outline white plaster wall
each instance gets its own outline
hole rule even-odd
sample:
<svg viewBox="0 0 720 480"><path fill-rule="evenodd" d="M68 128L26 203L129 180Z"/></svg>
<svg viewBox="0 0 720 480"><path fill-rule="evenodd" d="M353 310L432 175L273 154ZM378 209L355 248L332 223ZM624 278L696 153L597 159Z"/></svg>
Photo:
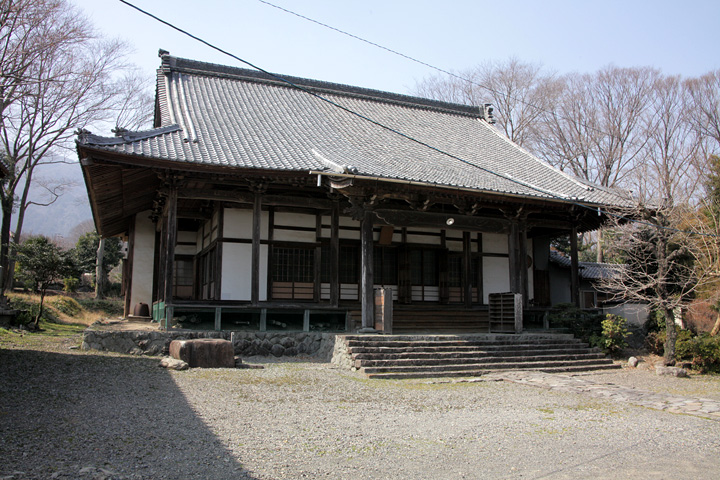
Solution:
<svg viewBox="0 0 720 480"><path fill-rule="evenodd" d="M222 259L222 283L221 300L232 300L247 301L251 300L252 288L252 244L224 243ZM268 249L267 245L260 245L260 282L259 301L267 301L267 283Z"/></svg>
<svg viewBox="0 0 720 480"><path fill-rule="evenodd" d="M441 245L440 229L435 230L429 229L431 230L425 230L429 233L438 234L436 235L425 235L408 233L407 238L407 242L417 244L437 245Z"/></svg>
<svg viewBox="0 0 720 480"><path fill-rule="evenodd" d="M274 223L273 240L309 243L316 241L316 218L314 215L293 213L289 212L275 212ZM312 228L312 231L283 230L282 226Z"/></svg>
<svg viewBox="0 0 720 480"><path fill-rule="evenodd" d="M496 253L505 254L509 253L508 239L508 235L504 234L482 233L482 238L483 252L490 253Z"/></svg>
<svg viewBox="0 0 720 480"><path fill-rule="evenodd" d="M483 302L487 304L490 293L502 293L510 291L509 266L509 259L500 257L485 257L483 260Z"/></svg>
<svg viewBox="0 0 720 480"><path fill-rule="evenodd" d="M449 251L454 252L462 252L463 250L463 245L462 241L448 240L446 240L446 246Z"/></svg>
<svg viewBox="0 0 720 480"><path fill-rule="evenodd" d="M251 300L252 244L239 244L223 243L222 268L222 285L221 300Z"/></svg>
<svg viewBox="0 0 720 480"><path fill-rule="evenodd" d="M275 241L284 241L293 242L308 243L312 243L316 241L316 235L315 231L306 231L284 230L280 228L276 228L273 232L273 236Z"/></svg>
<svg viewBox="0 0 720 480"><path fill-rule="evenodd" d="M177 241L178 245L176 245L175 250L175 255L194 255L197 251L197 232L178 231L177 236ZM179 243L193 243L193 245L179 245Z"/></svg>
<svg viewBox="0 0 720 480"><path fill-rule="evenodd" d="M627 303L625 304L617 305L603 308L603 313L619 315L627 320L629 325L630 324L641 326L647 321L649 313L650 313L649 308L646 304Z"/></svg>
<svg viewBox="0 0 720 480"><path fill-rule="evenodd" d="M276 212L274 218L275 225L306 227L316 228L316 216L308 214L301 214L289 212Z"/></svg>
<svg viewBox="0 0 720 480"><path fill-rule="evenodd" d="M135 238L133 248L132 283L130 294L130 311L132 312L138 303L146 303L152 308L152 287L153 283L155 235L155 226L149 218L150 212L144 212L136 215L135 222Z"/></svg>
<svg viewBox="0 0 720 480"><path fill-rule="evenodd" d="M223 238L227 238L248 239L252 238L253 211L249 209L233 209L229 208L224 210ZM261 214L261 239L265 241L268 237L269 225L269 213L264 210Z"/></svg>

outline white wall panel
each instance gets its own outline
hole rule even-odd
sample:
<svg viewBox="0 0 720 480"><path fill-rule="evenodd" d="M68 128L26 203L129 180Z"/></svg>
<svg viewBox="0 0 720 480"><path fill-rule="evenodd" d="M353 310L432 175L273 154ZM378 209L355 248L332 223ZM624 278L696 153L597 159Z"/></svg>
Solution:
<svg viewBox="0 0 720 480"><path fill-rule="evenodd" d="M509 258L489 257L483 258L483 302L488 303L489 293L502 293L510 291L509 262Z"/></svg>
<svg viewBox="0 0 720 480"><path fill-rule="evenodd" d="M149 218L150 212L144 212L136 215L135 224L135 238L133 250L132 281L130 303L130 310L132 313L134 306L140 303L145 303L152 306L152 292L155 250L155 226Z"/></svg>

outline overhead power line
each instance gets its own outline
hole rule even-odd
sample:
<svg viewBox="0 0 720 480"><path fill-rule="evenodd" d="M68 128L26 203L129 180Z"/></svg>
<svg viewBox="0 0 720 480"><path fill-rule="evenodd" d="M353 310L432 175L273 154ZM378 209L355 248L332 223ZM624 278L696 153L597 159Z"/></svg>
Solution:
<svg viewBox="0 0 720 480"><path fill-rule="evenodd" d="M191 33L125 0L118 0L121 2L143 14L229 57L273 78L297 89L363 120L371 123L383 129L429 149L477 169L548 196L564 201L581 208L604 213L609 216L653 227L659 226L613 213L594 205L586 205L576 201L570 201L566 198L561 196L481 166L431 145L344 106L291 81L281 76L268 71ZM684 232L705 236L715 237L716 235L697 232ZM683 231L677 229L666 227L659 227L678 232Z"/></svg>

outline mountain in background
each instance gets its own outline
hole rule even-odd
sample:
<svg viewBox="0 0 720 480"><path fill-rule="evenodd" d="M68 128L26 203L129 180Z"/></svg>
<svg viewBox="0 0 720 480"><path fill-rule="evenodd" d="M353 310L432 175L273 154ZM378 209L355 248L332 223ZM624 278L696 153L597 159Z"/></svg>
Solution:
<svg viewBox="0 0 720 480"><path fill-rule="evenodd" d="M31 186L30 199L40 202L47 202L47 193L41 185L42 181L70 183L63 193L53 204L47 206L30 205L26 212L23 228L23 235L44 235L59 240L66 238L70 235L74 228L84 222L91 223L92 215L80 165L77 161L69 163L60 163L37 166L36 175ZM14 216L13 221L18 217Z"/></svg>

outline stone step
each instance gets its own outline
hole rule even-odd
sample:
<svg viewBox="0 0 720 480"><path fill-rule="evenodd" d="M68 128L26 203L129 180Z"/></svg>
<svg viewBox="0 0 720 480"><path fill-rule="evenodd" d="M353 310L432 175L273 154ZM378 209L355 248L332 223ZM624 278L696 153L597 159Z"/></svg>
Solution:
<svg viewBox="0 0 720 480"><path fill-rule="evenodd" d="M373 340L347 340L348 347L379 348L428 347L489 347L526 348L536 345L561 345L588 346L577 339L567 340L562 339L554 340L555 339L542 342L510 341L493 341L451 340L385 340L381 341Z"/></svg>
<svg viewBox="0 0 720 480"><path fill-rule="evenodd" d="M514 356L484 356L462 357L412 357L391 359L369 358L365 359L361 358L356 358L354 362L355 368L368 367L373 367L418 366L443 365L460 365L490 363L517 363L557 361L572 362L580 360L603 360L607 357L601 353L581 353L579 354L530 355Z"/></svg>
<svg viewBox="0 0 720 480"><path fill-rule="evenodd" d="M556 333L551 334L485 334L466 335L436 334L382 335L375 334L357 335L356 334L344 335L345 340L350 341L356 340L385 342L390 341L454 341L471 342L476 341L496 343L503 342L526 342L524 343L565 340L577 341L577 339L570 334Z"/></svg>
<svg viewBox="0 0 720 480"><path fill-rule="evenodd" d="M491 373L495 373L502 370L486 369L478 370L445 371L425 372L397 372L371 373L367 374L368 378L377 379L395 379L400 380L405 379L428 378L467 377L476 377ZM512 369L513 370L524 370L541 371L547 373L566 373L620 369L620 365L612 363L592 366L571 366Z"/></svg>
<svg viewBox="0 0 720 480"><path fill-rule="evenodd" d="M575 360L570 364L564 361L548 361L506 362L465 364L457 365L428 365L377 367L364 367L359 370L366 374L393 373L435 373L444 372L448 374L452 372L475 371L521 369L529 369L545 371L546 368L573 368L579 370L581 366L591 370L593 367L614 364L610 359L590 359L588 360Z"/></svg>
<svg viewBox="0 0 720 480"><path fill-rule="evenodd" d="M484 345L442 346L438 347L424 346L414 346L409 344L402 347L369 347L357 346L348 348L348 352L352 354L392 354L417 353L436 353L438 354L455 352L460 353L483 353L488 354L498 352L508 352L512 353L516 352L535 351L565 351L569 353L585 351L598 351L595 349L591 349L585 344L574 344L520 345L506 347L502 346L488 345Z"/></svg>
<svg viewBox="0 0 720 480"><path fill-rule="evenodd" d="M583 348L551 348L546 349L534 348L535 349L515 350L484 350L476 349L470 350L430 351L432 352L424 351L410 350L399 352L377 351L362 352L352 353L353 360L361 359L388 360L414 358L421 359L425 358L429 359L436 358L469 358L487 356L518 356L519 353L523 356L546 355L602 354L599 350Z"/></svg>

